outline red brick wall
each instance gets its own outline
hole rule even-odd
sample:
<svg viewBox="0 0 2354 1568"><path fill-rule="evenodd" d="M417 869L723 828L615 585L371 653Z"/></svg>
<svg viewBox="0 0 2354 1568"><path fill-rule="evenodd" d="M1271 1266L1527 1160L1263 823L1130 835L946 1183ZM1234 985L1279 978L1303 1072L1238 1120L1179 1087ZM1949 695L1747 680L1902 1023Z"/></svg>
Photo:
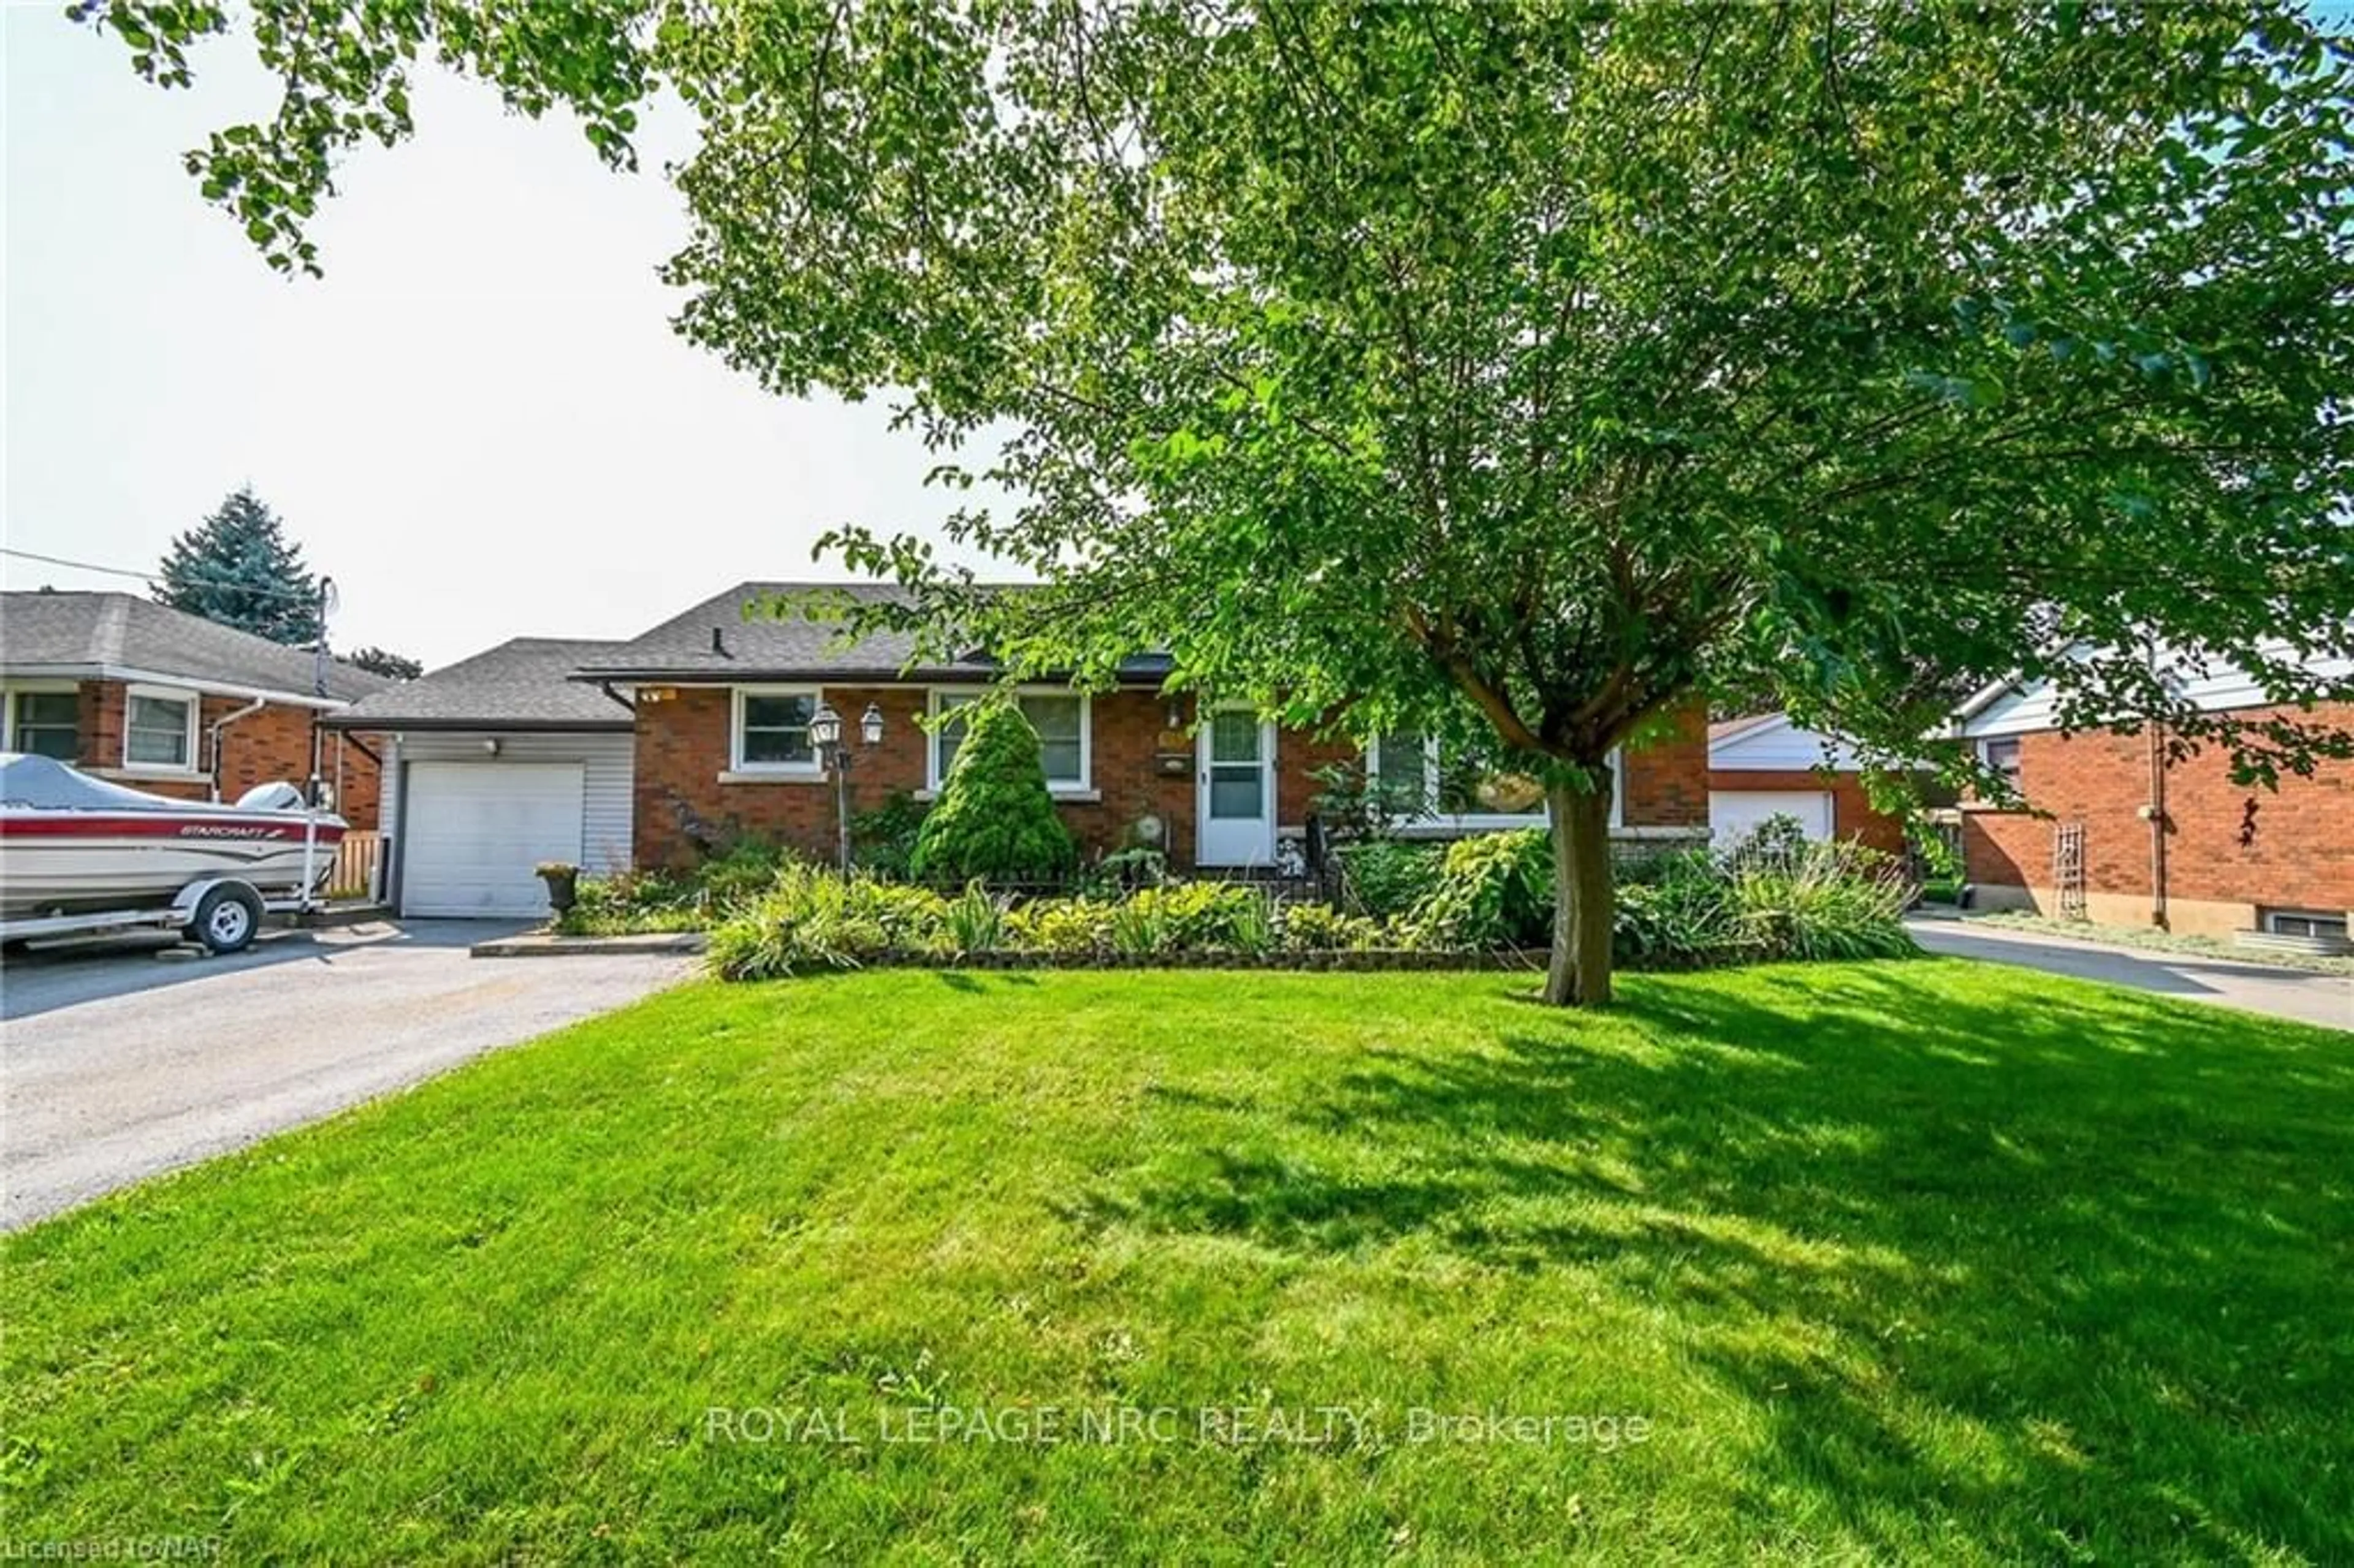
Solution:
<svg viewBox="0 0 2354 1568"><path fill-rule="evenodd" d="M300 706L271 705L231 722L220 734L219 798L231 802L254 786L272 781L304 782L311 772L313 711ZM82 682L79 693L79 767L114 777L136 789L174 799L206 800L211 793L211 780L123 773L123 742L126 689L122 682ZM355 830L375 831L378 822L380 783L378 765L362 751L331 735L326 738L321 769L323 779L335 783L339 751L342 768L338 810ZM249 705L249 699L208 694L199 698L196 768L207 769L213 725Z"/></svg>
<svg viewBox="0 0 2354 1568"><path fill-rule="evenodd" d="M695 853L680 830L675 802L682 800L707 822L824 858L833 853L837 831L832 781L801 779L721 782L729 758L732 696L726 688L676 687L669 699L638 703L634 814L635 858L641 867L689 864ZM1060 801L1058 809L1086 853L1095 855L1126 842L1131 826L1149 813L1161 819L1172 861L1191 864L1194 785L1192 736L1164 730L1168 701L1155 692L1120 691L1093 695L1091 774L1096 800ZM877 806L895 791L914 793L926 788L928 735L917 726L929 699L922 687L831 687L827 701L854 723L871 702L885 715L885 740L876 750L860 755L853 772L853 814ZM1157 758L1165 746L1188 758L1182 772L1167 777L1158 771Z"/></svg>
<svg viewBox="0 0 2354 1568"><path fill-rule="evenodd" d="M1707 724L1705 704L1694 703L1675 713L1663 731L1628 747L1624 754L1622 820L1627 826L1678 826L1705 829L1709 821Z"/></svg>
<svg viewBox="0 0 2354 1568"><path fill-rule="evenodd" d="M726 688L679 687L659 701L641 694L636 727L634 853L640 867L684 866L695 856L680 828L676 802L684 801L698 818L726 831L785 843L816 858L833 854L837 830L832 781L799 779L722 782L729 756L732 696ZM1092 785L1099 800L1061 801L1060 812L1088 856L1129 842L1132 825L1148 813L1161 818L1172 864L1193 865L1196 806L1195 698L1137 690L1097 694L1092 700ZM1661 736L1628 755L1626 819L1630 825L1705 826L1707 821L1705 717L1695 706ZM881 748L860 757L853 773L853 813L873 808L895 791L917 792L926 787L925 736L917 723L928 703L923 687L827 688L826 700L854 724L870 703L882 709L886 730ZM1352 741L1283 728L1277 736L1278 825L1299 828L1320 789L1316 771L1358 757ZM1164 752L1183 758L1179 772L1163 774L1158 760Z"/></svg>
<svg viewBox="0 0 2354 1568"><path fill-rule="evenodd" d="M1903 820L1873 808L1857 774L1844 771L1828 775L1808 769L1791 770L1712 770L1708 776L1711 789L1733 793L1744 791L1788 791L1829 792L1833 798L1833 835L1892 853L1903 853L1906 846Z"/></svg>
<svg viewBox="0 0 2354 1568"><path fill-rule="evenodd" d="M2311 779L2284 778L2277 791L2232 784L2227 758L2211 748L2168 769L2167 779L2167 890L2169 899L2328 910L2354 908L2354 763L2324 764ZM2020 736L2021 789L2031 804L2051 817L1964 807L1964 850L1970 880L1999 886L2049 888L2055 828L2077 821L2084 824L2087 892L2147 898L2152 891L2151 828L2137 813L2150 799L2149 736L2103 730L2069 736L2045 731ZM2354 705L2317 709L2312 722L2354 726ZM2244 824L2253 832L2242 843Z"/></svg>

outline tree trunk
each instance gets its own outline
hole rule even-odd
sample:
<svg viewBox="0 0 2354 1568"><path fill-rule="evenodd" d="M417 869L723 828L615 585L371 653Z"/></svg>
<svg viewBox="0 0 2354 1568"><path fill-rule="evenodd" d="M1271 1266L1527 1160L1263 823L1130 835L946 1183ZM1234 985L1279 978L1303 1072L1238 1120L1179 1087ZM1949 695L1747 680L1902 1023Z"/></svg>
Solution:
<svg viewBox="0 0 2354 1568"><path fill-rule="evenodd" d="M1557 777L1547 783L1547 795L1554 857L1556 897L1551 959L1543 1000L1552 1005L1603 1005L1610 1001L1613 918L1611 848L1609 841L1610 775L1607 768L1589 770L1598 786L1583 791Z"/></svg>

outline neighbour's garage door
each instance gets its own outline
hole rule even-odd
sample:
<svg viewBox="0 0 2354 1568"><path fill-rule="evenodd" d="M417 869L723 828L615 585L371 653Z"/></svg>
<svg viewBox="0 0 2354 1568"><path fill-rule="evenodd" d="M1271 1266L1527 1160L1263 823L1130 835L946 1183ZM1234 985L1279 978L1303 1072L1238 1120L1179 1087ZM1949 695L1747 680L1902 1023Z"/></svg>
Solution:
<svg viewBox="0 0 2354 1568"><path fill-rule="evenodd" d="M576 863L581 860L584 770L578 763L419 763L409 765L401 832L402 911L412 916L530 917L547 914L547 899L535 867L548 860Z"/></svg>
<svg viewBox="0 0 2354 1568"><path fill-rule="evenodd" d="M1787 814L1797 820L1809 839L1827 840L1832 836L1834 821L1830 792L1743 790L1739 791L1714 790L1711 796L1711 826L1712 841L1719 849L1730 846L1771 817Z"/></svg>

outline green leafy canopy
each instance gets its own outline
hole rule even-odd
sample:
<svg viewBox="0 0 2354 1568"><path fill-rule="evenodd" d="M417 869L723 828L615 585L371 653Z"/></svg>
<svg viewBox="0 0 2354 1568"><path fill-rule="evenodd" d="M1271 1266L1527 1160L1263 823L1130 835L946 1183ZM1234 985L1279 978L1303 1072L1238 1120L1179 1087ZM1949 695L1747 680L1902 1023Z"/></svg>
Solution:
<svg viewBox="0 0 2354 1568"><path fill-rule="evenodd" d="M1187 680L1360 728L1409 717L1591 789L1608 749L1663 711L1714 689L1759 690L1885 759L1919 755L1957 692L2014 672L2052 678L2064 720L2164 719L2180 738L2228 743L2258 772L2349 744L2325 726L2249 727L2184 705L2148 649L2232 657L2285 702L2348 695L2299 656L2346 649L2354 609L2354 531L2348 528L2349 57L2345 40L2290 6L1342 5L1039 0L367 7L256 0L257 37L290 88L281 118L195 158L208 190L289 265L334 147L407 131L403 72L429 48L530 109L569 104L607 158L626 161L627 107L663 84L699 118L699 150L676 173L695 228L671 267L684 333L781 392L893 393L956 487L992 480L1019 501L958 515L952 535L1047 579L1044 591L991 601L918 543L850 526L832 540L851 565L924 584L927 623L984 638L1011 668L1100 677L1138 645L1170 648ZM133 3L94 9L165 78L211 12Z"/></svg>

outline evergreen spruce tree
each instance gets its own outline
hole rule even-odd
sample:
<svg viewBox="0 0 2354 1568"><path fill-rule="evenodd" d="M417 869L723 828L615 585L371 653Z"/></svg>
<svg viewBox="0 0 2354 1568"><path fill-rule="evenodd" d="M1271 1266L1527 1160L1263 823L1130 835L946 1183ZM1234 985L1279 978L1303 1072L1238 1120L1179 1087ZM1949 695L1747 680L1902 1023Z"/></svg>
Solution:
<svg viewBox="0 0 2354 1568"><path fill-rule="evenodd" d="M175 609L287 644L309 645L320 636L316 577L303 562L300 547L286 538L281 521L249 488L239 488L197 527L175 538L158 576L157 600Z"/></svg>
<svg viewBox="0 0 2354 1568"><path fill-rule="evenodd" d="M1044 773L1038 735L1016 705L995 698L969 709L968 726L938 799L921 824L910 861L910 874L919 880L955 885L973 880L1013 884L1052 881L1068 873L1076 860L1073 840L1056 812Z"/></svg>

